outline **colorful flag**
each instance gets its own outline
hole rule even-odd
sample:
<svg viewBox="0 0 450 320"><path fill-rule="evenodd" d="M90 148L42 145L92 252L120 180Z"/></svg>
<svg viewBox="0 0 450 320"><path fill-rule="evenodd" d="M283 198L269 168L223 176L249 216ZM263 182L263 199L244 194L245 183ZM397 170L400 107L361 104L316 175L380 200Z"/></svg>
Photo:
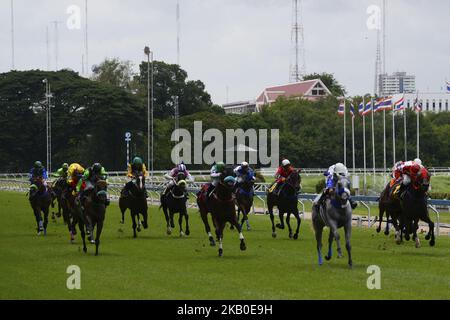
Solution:
<svg viewBox="0 0 450 320"><path fill-rule="evenodd" d="M362 114L364 116L371 113L372 111L372 103L371 101L367 103L364 110Z"/></svg>
<svg viewBox="0 0 450 320"><path fill-rule="evenodd" d="M355 118L355 109L353 104L351 104L350 107L350 113L353 119Z"/></svg>
<svg viewBox="0 0 450 320"><path fill-rule="evenodd" d="M374 104L373 108L373 112L375 113L381 111L382 111L381 106L381 105L384 100L384 98L379 98L381 99L377 99Z"/></svg>
<svg viewBox="0 0 450 320"><path fill-rule="evenodd" d="M450 93L450 82L446 81L447 94L448 93Z"/></svg>
<svg viewBox="0 0 450 320"><path fill-rule="evenodd" d="M345 105L343 101L339 106L338 111L338 115L343 116L345 113Z"/></svg>
<svg viewBox="0 0 450 320"><path fill-rule="evenodd" d="M403 95L399 100L394 103L394 112L404 110L405 108L405 100Z"/></svg>
<svg viewBox="0 0 450 320"><path fill-rule="evenodd" d="M359 114L362 115L364 114L364 105L362 101L359 105L358 110L359 108Z"/></svg>
<svg viewBox="0 0 450 320"><path fill-rule="evenodd" d="M417 99L419 98L416 98L414 104L415 111L419 113L422 112L422 102Z"/></svg>
<svg viewBox="0 0 450 320"><path fill-rule="evenodd" d="M378 110L379 111L387 110L391 110L392 108L392 96L388 96L390 97L385 98L380 102L380 106Z"/></svg>

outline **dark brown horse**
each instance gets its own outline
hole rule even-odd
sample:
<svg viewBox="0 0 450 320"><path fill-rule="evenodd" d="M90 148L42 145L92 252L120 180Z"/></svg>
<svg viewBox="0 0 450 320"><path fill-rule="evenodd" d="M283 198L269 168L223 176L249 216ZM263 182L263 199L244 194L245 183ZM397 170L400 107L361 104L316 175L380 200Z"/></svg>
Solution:
<svg viewBox="0 0 450 320"><path fill-rule="evenodd" d="M207 224L207 216L208 212L211 212L213 221L216 231L216 235L219 242L219 257L222 257L223 253L223 231L227 222L234 226L239 233L240 243L240 249L245 252L246 246L245 241L240 224L238 222L236 212L234 192L233 191L235 187L235 177L229 176L224 179L222 178L208 199L206 193L207 188L203 187L198 196L197 200L202 218L204 222L206 217L206 221L205 228ZM210 232L209 225L208 223L207 231L210 239L211 245L215 245Z"/></svg>
<svg viewBox="0 0 450 320"><path fill-rule="evenodd" d="M30 204L33 210L37 226L37 234L40 235L42 231L46 235L47 231L49 211L50 206L52 203L51 191L50 187L45 186L42 178L36 178L30 188L29 194L28 195ZM41 217L43 213L43 218Z"/></svg>
<svg viewBox="0 0 450 320"><path fill-rule="evenodd" d="M431 221L428 210L428 191L431 177L426 169L421 169L415 182L408 185L408 186L401 196L401 201L402 213L400 221L400 228L405 229L405 238L408 242L411 234L417 248L420 247L420 241L417 235L418 225L420 220L428 224L429 231L424 239L429 240L430 247L435 245L434 223Z"/></svg>
<svg viewBox="0 0 450 320"><path fill-rule="evenodd" d="M160 209L162 208L163 210L167 225L167 233L168 235L172 234L172 230L175 226L174 220L174 216L177 212L179 215L179 219L178 221L180 229L180 237L185 235L190 236L189 219L187 208L187 184L185 180L185 175L182 173L180 173L178 178L176 184L168 190L166 194L161 194L160 200L161 204ZM186 223L186 227L184 232L183 229L182 223L184 217Z"/></svg>
<svg viewBox="0 0 450 320"><path fill-rule="evenodd" d="M105 217L107 202L107 183L103 180L97 180L93 189L89 191L83 203L84 210L83 211L77 197L77 201L79 204L76 211L78 215L78 224L83 242L83 250L86 254L87 250L85 237L86 233L85 228L89 229L92 238L94 234L94 229L96 226L96 236L95 240L96 250L95 254L97 257L100 243L100 238L102 231Z"/></svg>
<svg viewBox="0 0 450 320"><path fill-rule="evenodd" d="M148 207L146 195L145 190L145 176L141 173L134 177L131 184L130 183L129 192L126 196L122 193L119 200L119 207L121 211L122 217L122 223L124 223L124 215L126 210L129 208L132 219L133 237L136 239L137 235L136 231L141 232L140 224L141 226L139 215L142 215L143 219L142 225L144 229L148 229Z"/></svg>
<svg viewBox="0 0 450 320"><path fill-rule="evenodd" d="M402 214L402 209L399 198L393 194L393 189L397 188L397 184L392 185L387 184L384 190L381 192L378 204L379 210L379 224L376 230L378 233L381 232L381 227L384 213L386 213L386 225L384 234L389 236L389 223L392 223L396 231L396 239L397 243L401 242L403 230L400 228L399 221Z"/></svg>
<svg viewBox="0 0 450 320"><path fill-rule="evenodd" d="M237 214L237 218L239 222L240 214L242 212L241 228L245 222L247 226L247 231L250 231L251 228L248 219L248 215L250 212L253 205L254 191L253 187L255 182L246 180L246 181L237 184L236 190L235 195L236 193L236 204L238 209Z"/></svg>
<svg viewBox="0 0 450 320"><path fill-rule="evenodd" d="M57 207L58 211L56 213L52 210L52 219L55 220L57 216L59 218L62 214L65 223L67 224L68 222L67 212L64 212L64 209L62 203L62 195L67 187L66 179L64 177L60 177L52 183L51 187L53 192L52 194L57 202Z"/></svg>
<svg viewBox="0 0 450 320"><path fill-rule="evenodd" d="M280 188L279 196L272 192L268 192L267 199L268 210L272 224L272 235L275 239L276 235L273 210L274 205L278 207L280 223L276 225L277 228L281 229L285 229L284 220L284 214L286 214L286 221L289 231L289 238L299 239L298 237L301 220L298 208L298 195L300 191L301 178L298 171L294 170L285 181ZM293 214L297 221L297 227L294 235L290 223L290 215Z"/></svg>

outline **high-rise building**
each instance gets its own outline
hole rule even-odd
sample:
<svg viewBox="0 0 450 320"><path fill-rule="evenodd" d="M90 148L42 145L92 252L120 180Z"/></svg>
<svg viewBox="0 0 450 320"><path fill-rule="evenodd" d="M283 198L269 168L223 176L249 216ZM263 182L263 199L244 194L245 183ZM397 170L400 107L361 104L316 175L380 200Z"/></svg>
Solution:
<svg viewBox="0 0 450 320"><path fill-rule="evenodd" d="M387 96L395 94L403 93L407 93L407 94L416 92L415 77L414 75L409 75L405 72L396 72L391 75L385 74L381 74L379 80L379 88L380 96Z"/></svg>

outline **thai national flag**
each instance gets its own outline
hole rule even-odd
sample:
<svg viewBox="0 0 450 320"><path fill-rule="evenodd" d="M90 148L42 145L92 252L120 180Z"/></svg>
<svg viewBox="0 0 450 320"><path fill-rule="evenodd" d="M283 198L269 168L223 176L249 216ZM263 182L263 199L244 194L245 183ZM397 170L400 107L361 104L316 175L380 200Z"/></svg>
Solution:
<svg viewBox="0 0 450 320"><path fill-rule="evenodd" d="M366 105L364 110L362 114L364 116L371 113L372 111L372 102L368 102Z"/></svg>
<svg viewBox="0 0 450 320"><path fill-rule="evenodd" d="M355 118L355 109L353 104L351 104L350 109L350 113L353 119Z"/></svg>
<svg viewBox="0 0 450 320"><path fill-rule="evenodd" d="M422 112L422 102L419 101L418 98L416 98L414 104L415 111L419 113Z"/></svg>
<svg viewBox="0 0 450 320"><path fill-rule="evenodd" d="M392 108L392 97L387 97L380 102L380 106L379 111L387 110L391 110Z"/></svg>
<svg viewBox="0 0 450 320"><path fill-rule="evenodd" d="M377 99L374 104L373 108L373 112L375 113L383 110L382 107L382 103L384 100L384 98L379 98L381 99Z"/></svg>
<svg viewBox="0 0 450 320"><path fill-rule="evenodd" d="M362 115L364 114L364 105L362 101L359 105L358 110L359 108L359 114Z"/></svg>
<svg viewBox="0 0 450 320"><path fill-rule="evenodd" d="M338 111L338 115L343 116L344 116L345 112L345 105L343 101L339 106Z"/></svg>
<svg viewBox="0 0 450 320"><path fill-rule="evenodd" d="M396 111L400 111L405 109L405 101L404 96L402 97L396 102L395 101L394 108L394 112Z"/></svg>

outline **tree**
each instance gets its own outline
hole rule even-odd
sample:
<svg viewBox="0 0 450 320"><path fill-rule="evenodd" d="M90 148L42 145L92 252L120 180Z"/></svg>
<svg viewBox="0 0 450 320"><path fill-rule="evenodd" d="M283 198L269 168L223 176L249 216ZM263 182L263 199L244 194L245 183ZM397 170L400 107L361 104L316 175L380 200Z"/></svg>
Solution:
<svg viewBox="0 0 450 320"><path fill-rule="evenodd" d="M131 83L133 76L133 64L129 61L122 61L117 58L108 59L108 58L98 65L94 65L92 70L93 74L92 79L99 82L112 85L118 87L128 90L132 89L131 88Z"/></svg>
<svg viewBox="0 0 450 320"><path fill-rule="evenodd" d="M315 73L309 74L304 76L304 80L308 80L319 79L323 82L332 93L334 96L339 97L343 96L347 93L346 92L345 88L336 80L333 74L327 73L323 72L325 73Z"/></svg>

